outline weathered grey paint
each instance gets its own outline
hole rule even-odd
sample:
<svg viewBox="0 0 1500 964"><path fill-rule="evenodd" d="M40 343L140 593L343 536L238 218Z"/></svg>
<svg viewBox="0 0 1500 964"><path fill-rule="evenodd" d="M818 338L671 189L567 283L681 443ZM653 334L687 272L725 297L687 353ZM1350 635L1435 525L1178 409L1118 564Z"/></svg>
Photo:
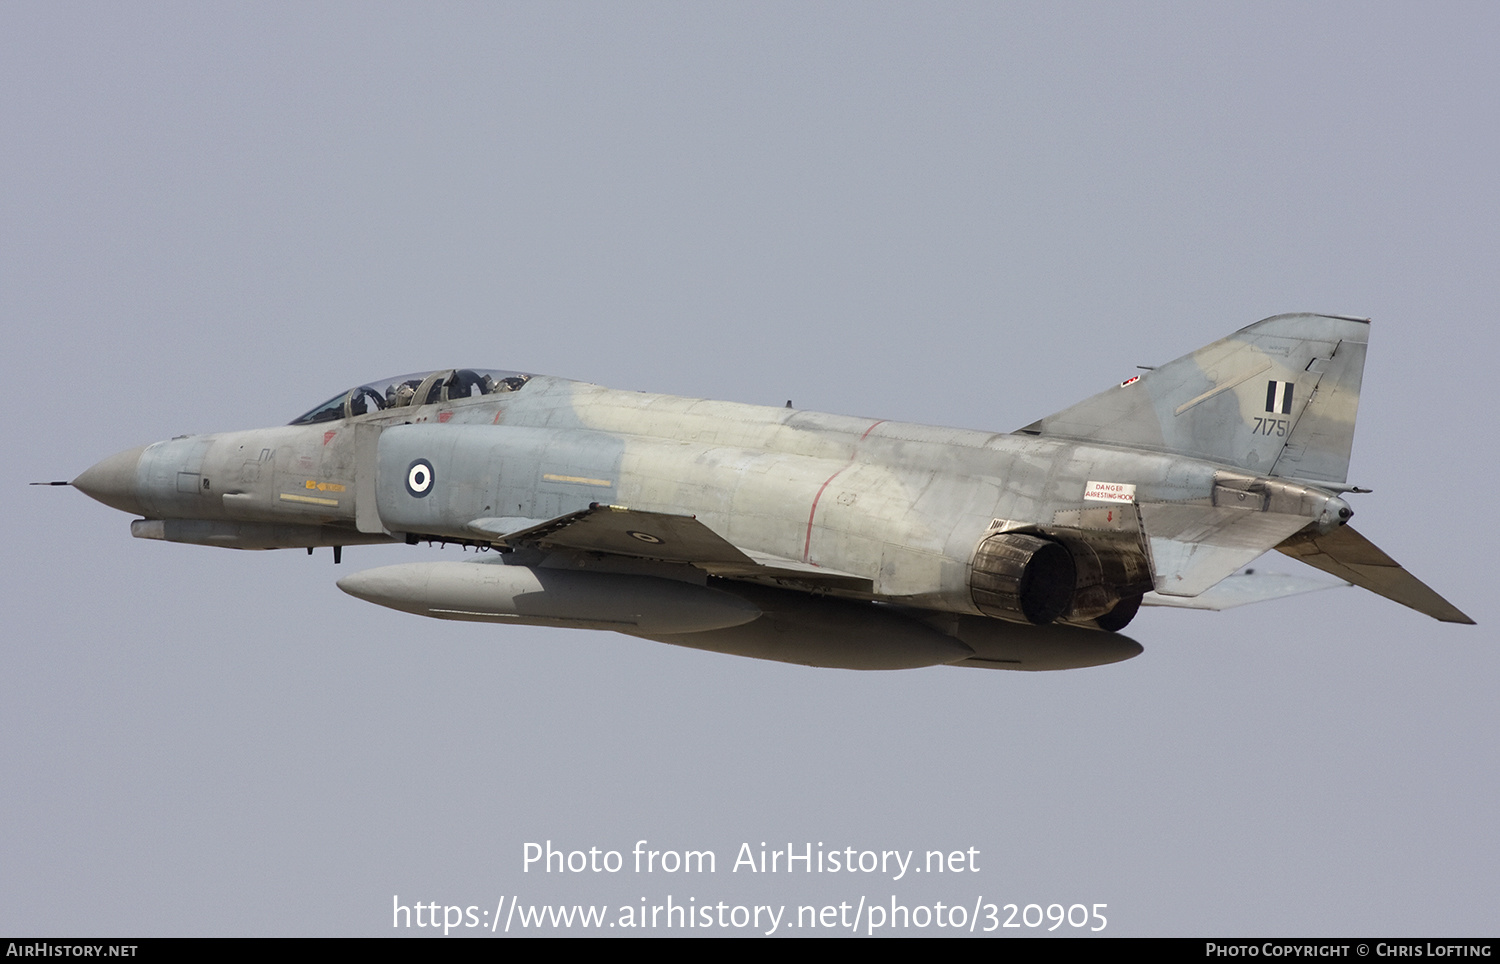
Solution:
<svg viewBox="0 0 1500 964"><path fill-rule="evenodd" d="M1330 538L1351 516L1343 498L1368 330L1365 320L1292 314L1268 319L1013 433L982 432L633 392L539 375L516 390L382 411L315 424L175 439L107 458L73 483L102 502L147 516L143 537L254 548L427 538L480 543L504 549L508 565L581 572L556 599L576 599L597 572L601 599L628 585L648 587L713 578L765 613L758 620L691 639L659 628L637 633L678 643L826 665L889 666L946 662L1027 668L1108 662L1140 651L1132 641L1102 645L1098 629L1123 626L1150 589L1150 603L1197 597L1268 549L1287 543L1312 563L1442 619L1468 619L1394 564L1367 571L1344 564L1360 544ZM1028 561L1037 542L1065 546L1074 566L1048 569L1048 579L1068 578L1063 625L1018 628L1024 607L1003 598L1038 577ZM401 586L437 585L403 569ZM442 585L480 585L445 569ZM976 575L976 551L985 544L986 570ZM422 599L409 598L396 607L423 610ZM555 605L546 618L567 620Z"/></svg>

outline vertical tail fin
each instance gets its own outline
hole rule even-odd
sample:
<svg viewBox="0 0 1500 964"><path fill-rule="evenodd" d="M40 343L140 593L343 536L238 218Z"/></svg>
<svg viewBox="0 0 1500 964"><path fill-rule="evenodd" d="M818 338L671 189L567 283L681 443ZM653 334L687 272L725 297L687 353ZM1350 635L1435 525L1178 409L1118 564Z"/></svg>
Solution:
<svg viewBox="0 0 1500 964"><path fill-rule="evenodd" d="M1341 483L1346 481L1369 329L1368 320L1313 314L1287 314L1264 319L1225 338L1021 429L1025 433L1163 451L1237 467L1262 475Z"/></svg>

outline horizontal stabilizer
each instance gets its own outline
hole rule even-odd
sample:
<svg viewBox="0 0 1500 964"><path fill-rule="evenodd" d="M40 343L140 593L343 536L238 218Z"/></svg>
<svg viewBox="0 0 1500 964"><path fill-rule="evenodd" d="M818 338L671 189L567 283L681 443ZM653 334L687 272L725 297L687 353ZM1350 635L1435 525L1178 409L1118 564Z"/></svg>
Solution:
<svg viewBox="0 0 1500 964"><path fill-rule="evenodd" d="M1216 585L1195 597L1168 596L1155 592L1146 593L1142 601L1142 605L1217 611L1238 607L1242 605L1322 590L1350 586L1349 582L1288 573L1247 570L1227 577Z"/></svg>
<svg viewBox="0 0 1500 964"><path fill-rule="evenodd" d="M1313 533L1295 535L1276 547L1280 552L1441 621L1470 624L1475 622L1406 570L1347 524L1323 536Z"/></svg>
<svg viewBox="0 0 1500 964"><path fill-rule="evenodd" d="M753 551L741 550L691 515L645 511L619 506L597 505L541 522L526 519L488 518L473 521L466 528L512 548L531 544L546 549L586 552L694 566L712 575L726 578L795 583L818 588L868 592L873 588L870 578Z"/></svg>

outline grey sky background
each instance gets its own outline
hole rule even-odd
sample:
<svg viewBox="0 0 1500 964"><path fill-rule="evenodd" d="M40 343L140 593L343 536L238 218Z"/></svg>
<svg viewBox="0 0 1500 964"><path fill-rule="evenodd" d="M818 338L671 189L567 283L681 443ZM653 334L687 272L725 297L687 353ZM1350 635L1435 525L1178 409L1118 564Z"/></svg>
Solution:
<svg viewBox="0 0 1500 964"><path fill-rule="evenodd" d="M493 907L499 896L594 904L887 902L1108 903L1109 935L1488 935L1498 930L1493 501L1500 134L1500 10L1485 4L7 4L0 6L0 303L13 397L3 470L6 553L0 657L0 933L62 935L391 934L391 899ZM755 662L604 634L436 622L380 609L339 593L336 576L383 563L458 556L458 549L350 548L336 570L326 552L245 553L131 540L126 515L33 480L70 478L107 454L172 435L281 424L348 385L396 372L460 365L521 369L636 389L1008 431L1265 316L1302 309L1374 318L1351 480L1376 491L1352 498L1359 530L1480 622L1448 627L1359 590L1339 590L1215 614L1146 610L1128 630L1147 650L1125 664L1053 675L946 669L867 674ZM940 876L731 874L739 843L875 849L978 849L980 873ZM573 848L714 849L717 875L522 874L524 841Z"/></svg>

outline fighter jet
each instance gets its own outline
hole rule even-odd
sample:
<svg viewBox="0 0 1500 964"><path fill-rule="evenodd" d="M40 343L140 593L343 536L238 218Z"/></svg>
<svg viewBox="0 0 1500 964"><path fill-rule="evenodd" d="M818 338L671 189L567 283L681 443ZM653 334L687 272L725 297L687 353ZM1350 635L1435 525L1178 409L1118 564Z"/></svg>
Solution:
<svg viewBox="0 0 1500 964"><path fill-rule="evenodd" d="M976 431L636 392L528 373L460 368L381 379L343 391L282 427L176 438L121 452L86 470L70 484L102 503L140 516L130 527L137 538L246 549L333 547L386 542L461 544L481 551L457 560L409 562L350 574L337 582L350 595L404 612L444 619L606 630L695 648L816 666L877 669L946 665L1032 670L1095 666L1136 656L1142 646L1121 633L1143 604L1219 609L1327 586L1327 577L1240 571L1272 548L1441 621L1473 622L1351 528L1347 473L1370 325L1365 319L1309 314L1270 317L1011 433Z"/></svg>

